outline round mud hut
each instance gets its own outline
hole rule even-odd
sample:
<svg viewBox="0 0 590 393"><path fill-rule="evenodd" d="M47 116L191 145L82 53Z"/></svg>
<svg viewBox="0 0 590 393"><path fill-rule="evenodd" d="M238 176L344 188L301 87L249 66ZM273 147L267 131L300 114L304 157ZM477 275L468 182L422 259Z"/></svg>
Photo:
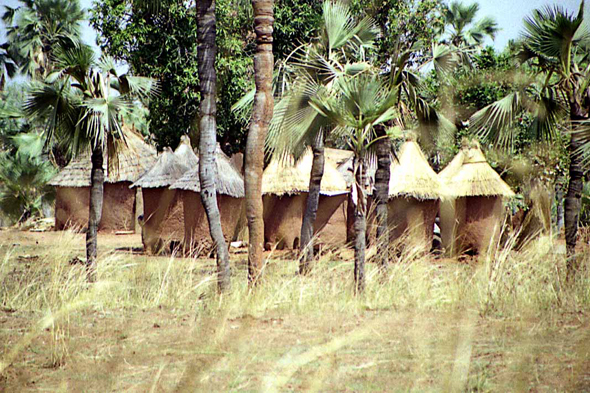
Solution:
<svg viewBox="0 0 590 393"><path fill-rule="evenodd" d="M428 253L432 245L435 219L438 213L440 198L443 193L441 183L437 175L431 167L416 141L409 137L401 146L397 155L397 160L393 160L390 169L389 198L388 205L388 225L390 232L390 241L396 242L405 247L409 245Z"/></svg>
<svg viewBox="0 0 590 393"><path fill-rule="evenodd" d="M295 166L293 160L273 160L264 171L262 188L264 212L264 228L265 246L267 250L274 248L281 249L295 249L299 247L302 221L306 206L313 159L313 155L310 148L303 156ZM315 234L319 234L333 215L346 199L348 189L345 180L336 168L329 160L325 160L324 171L321 183L321 189L314 229ZM326 243L331 244L331 237L327 234L321 240ZM343 230L345 235L346 228L344 225Z"/></svg>
<svg viewBox="0 0 590 393"><path fill-rule="evenodd" d="M498 242L505 214L502 198L514 196L514 193L488 163L477 141L468 145L464 145L459 153L443 171L439 174L439 178L444 186L447 193L448 199L442 203L440 212L441 220L441 234L443 246L448 254L452 256L469 252L477 254L487 253L490 247Z"/></svg>
<svg viewBox="0 0 590 393"><path fill-rule="evenodd" d="M186 253L190 255L198 255L202 251L210 249L212 245L206 213L201 201L200 194L201 189L200 184L198 163L172 184L170 188L179 192L183 202L184 222L184 240L183 245ZM236 238L240 229L240 219L243 214L244 199L245 195L243 178L239 171L234 167L230 160L222 151L218 144L216 152L216 185L217 201L220 214L223 233L228 243Z"/></svg>
<svg viewBox="0 0 590 393"><path fill-rule="evenodd" d="M152 254L167 250L172 245L181 243L184 236L184 215L182 199L178 190L168 188L185 173L191 169L198 167L198 159L191 147L189 138L185 135L181 137L180 144L174 152L169 148L165 148L158 160L146 173L130 187L140 187L143 196L144 210L142 222L142 241L146 252Z"/></svg>
<svg viewBox="0 0 590 393"><path fill-rule="evenodd" d="M340 204L318 235L319 243L325 244L329 244L333 246L342 246L346 244L349 237L347 230L348 198L346 198L342 204ZM336 167L346 181L348 191L352 181L352 171L345 165L353 155L353 151L331 148L324 148L325 161Z"/></svg>
<svg viewBox="0 0 590 393"><path fill-rule="evenodd" d="M105 177L103 207L99 230L104 232L131 231L140 230L137 226L137 217L143 213L142 197L140 192L128 187L156 162L156 149L144 142L141 135L130 129L126 129L127 142L128 146L120 151L113 163L108 166L108 156L105 151L104 161ZM56 188L55 221L55 230L61 230L68 229L83 230L87 227L89 212L90 182L91 163L89 154L85 154L73 160L48 183Z"/></svg>

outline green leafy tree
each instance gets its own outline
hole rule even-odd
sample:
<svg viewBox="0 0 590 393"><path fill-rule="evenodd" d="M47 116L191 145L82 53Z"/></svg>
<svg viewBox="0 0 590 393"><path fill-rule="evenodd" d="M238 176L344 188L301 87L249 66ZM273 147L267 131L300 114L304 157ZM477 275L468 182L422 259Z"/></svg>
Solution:
<svg viewBox="0 0 590 393"><path fill-rule="evenodd" d="M198 112L199 90L197 51L196 1L165 0L156 7L148 8L134 0L106 0L96 3L92 12L91 23L100 33L98 39L101 49L116 59L127 63L134 74L158 78L163 94L150 102L149 122L158 147L175 146L183 134L190 134L194 146L198 143L198 128L196 120ZM255 49L255 37L251 32L253 16L252 5L247 1L220 0L216 2L216 40L217 52L215 64L217 75L217 135L223 149L228 153L244 150L249 118L231 110L232 106L253 87L253 56ZM282 0L275 3L276 25L275 32L277 36L273 41L273 53L277 60L285 58L299 45L315 34L318 23L320 4L311 0L302 1Z"/></svg>
<svg viewBox="0 0 590 393"><path fill-rule="evenodd" d="M156 86L153 80L136 76L118 75L113 60L105 56L97 62L92 47L81 45L74 48L57 48L55 54L55 71L47 78L54 83L44 83L33 89L25 104L26 111L33 116L48 116L47 128L45 136L48 145L56 143L64 145L76 155L91 149L91 177L88 230L86 236L86 251L90 277L92 279L97 256L97 232L101 217L104 186L104 172L103 163L105 154L114 160L119 149L125 149L126 139L122 127L122 115L128 111L136 97L147 99L154 93Z"/></svg>
<svg viewBox="0 0 590 393"><path fill-rule="evenodd" d="M24 74L37 78L43 78L51 72L54 53L56 48L65 46L72 47L77 45L80 41L80 33L81 23L85 17L85 13L78 0L21 0L23 5L15 8L4 6L5 11L2 17L3 22L8 26L7 39L7 44L14 59Z"/></svg>

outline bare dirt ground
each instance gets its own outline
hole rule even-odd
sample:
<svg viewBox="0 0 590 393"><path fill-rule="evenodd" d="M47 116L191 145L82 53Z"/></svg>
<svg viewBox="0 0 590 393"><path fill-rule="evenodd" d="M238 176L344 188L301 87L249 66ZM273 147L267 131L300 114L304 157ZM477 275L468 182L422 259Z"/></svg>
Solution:
<svg viewBox="0 0 590 393"><path fill-rule="evenodd" d="M590 321L585 312L568 313L548 312L547 316L523 316L518 318L482 317L474 310L465 309L456 312L420 311L392 306L387 308L348 310L292 312L283 309L252 315L246 311L238 316L222 315L194 310L162 307L142 309L133 308L90 309L69 314L58 330L49 328L32 338L23 348L19 347L46 310L24 311L4 308L0 312L0 362L15 350L15 357L0 375L0 391L252 391L590 391ZM0 230L0 245L11 249L14 256L34 256L48 248L59 247L60 235L54 232L37 233ZM140 235L102 235L99 242L102 252L115 249L128 254L141 247ZM75 237L79 254L84 255L84 235L80 234ZM52 362L56 350L63 352L63 364ZM243 254L233 254L234 263L246 258ZM214 260L202 260L203 266L213 266ZM133 258L146 258L136 253Z"/></svg>

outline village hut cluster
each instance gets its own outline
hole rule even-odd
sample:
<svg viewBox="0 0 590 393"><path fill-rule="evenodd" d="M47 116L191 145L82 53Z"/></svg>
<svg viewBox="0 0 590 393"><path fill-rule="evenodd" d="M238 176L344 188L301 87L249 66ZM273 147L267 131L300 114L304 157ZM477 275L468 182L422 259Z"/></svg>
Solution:
<svg viewBox="0 0 590 393"><path fill-rule="evenodd" d="M440 229L443 249L452 255L468 252L483 253L498 240L505 216L503 200L514 195L511 189L489 165L477 143L465 144L448 166L438 174L434 171L414 138L409 135L398 149L390 169L388 212L388 226L390 230L390 242L398 247L410 247L424 253L431 251L436 219L440 217ZM158 253L178 249L193 255L211 247L207 217L200 198L198 158L185 135L174 152L169 147L157 156L153 148L144 143L139 135L132 133L130 153L118 161L118 171L109 171L105 187L105 198L100 231L122 231L141 230L144 247L147 253ZM273 159L263 173L264 240L266 249L298 249L300 241L300 233L308 195L313 156L309 148L297 162L293 158ZM352 152L326 148L324 170L314 233L318 243L330 246L341 246L351 241L352 225L351 172ZM51 183L57 187L56 214L56 229L61 230L69 227L84 228L87 222L88 210L90 162L88 157L82 157L64 168ZM242 161L228 158L218 146L216 154L217 176L216 191L224 235L229 242L242 238L245 232L244 181L238 166ZM369 177L374 176L374 167L369 169ZM375 217L369 217L369 223L375 224Z"/></svg>

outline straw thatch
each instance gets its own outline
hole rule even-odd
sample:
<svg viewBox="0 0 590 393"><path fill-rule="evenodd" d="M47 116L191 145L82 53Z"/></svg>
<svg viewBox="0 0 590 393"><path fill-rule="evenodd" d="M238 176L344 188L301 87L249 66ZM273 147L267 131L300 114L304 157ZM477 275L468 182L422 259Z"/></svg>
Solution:
<svg viewBox="0 0 590 393"><path fill-rule="evenodd" d="M215 186L217 194L226 195L236 198L243 198L245 195L244 183L242 175L238 171L231 162L229 158L224 154L219 145L217 145L216 154L216 182ZM192 169L187 172L171 185L170 189L177 189L191 191L199 193L201 189L200 182L198 162Z"/></svg>
<svg viewBox="0 0 590 393"><path fill-rule="evenodd" d="M354 153L349 150L338 149L332 148L324 148L324 156L326 160L336 167L340 166L352 157Z"/></svg>
<svg viewBox="0 0 590 393"><path fill-rule="evenodd" d="M152 167L156 160L156 150L151 146L144 142L142 137L135 131L128 128L125 131L127 146L120 149L112 165L108 165L108 157L106 151L104 157L105 183L132 182L138 179L147 169ZM91 162L89 153L87 153L73 160L54 177L48 184L59 187L90 187Z"/></svg>
<svg viewBox="0 0 590 393"><path fill-rule="evenodd" d="M456 198L460 197L483 196L496 196L511 197L515 194L510 188L493 169L487 162L478 144L474 143L469 149L463 149L461 153L463 157L457 157L439 174L445 184L449 196Z"/></svg>
<svg viewBox="0 0 590 393"><path fill-rule="evenodd" d="M460 152L447 167L438 175L445 184L448 195L451 199L442 203L440 210L442 243L449 254L454 255L469 251L476 253L487 253L492 245L497 244L503 223L505 212L502 201L502 197L510 197L514 195L511 189L491 167L487 162L477 142L463 146Z"/></svg>
<svg viewBox="0 0 590 393"><path fill-rule="evenodd" d="M411 197L420 200L435 200L440 198L443 193L441 182L434 171L430 166L419 146L416 141L408 140L402 144L398 153L397 160L393 160L390 171L389 197Z"/></svg>
<svg viewBox="0 0 590 393"><path fill-rule="evenodd" d="M308 192L311 172L313 161L313 154L310 148L295 165L293 159L277 160L273 160L264 171L263 178L262 191L263 195L270 194L279 196L286 195L291 195ZM338 170L330 161L326 160L324 167L324 173L321 181L320 192L321 195L337 195L347 193L348 189L346 181Z"/></svg>
<svg viewBox="0 0 590 393"><path fill-rule="evenodd" d="M182 140L174 153L169 147L165 148L155 165L136 181L131 187L153 188L168 187L181 177L181 176L192 168L198 168L198 159L191 147L188 136L184 135L181 139Z"/></svg>

